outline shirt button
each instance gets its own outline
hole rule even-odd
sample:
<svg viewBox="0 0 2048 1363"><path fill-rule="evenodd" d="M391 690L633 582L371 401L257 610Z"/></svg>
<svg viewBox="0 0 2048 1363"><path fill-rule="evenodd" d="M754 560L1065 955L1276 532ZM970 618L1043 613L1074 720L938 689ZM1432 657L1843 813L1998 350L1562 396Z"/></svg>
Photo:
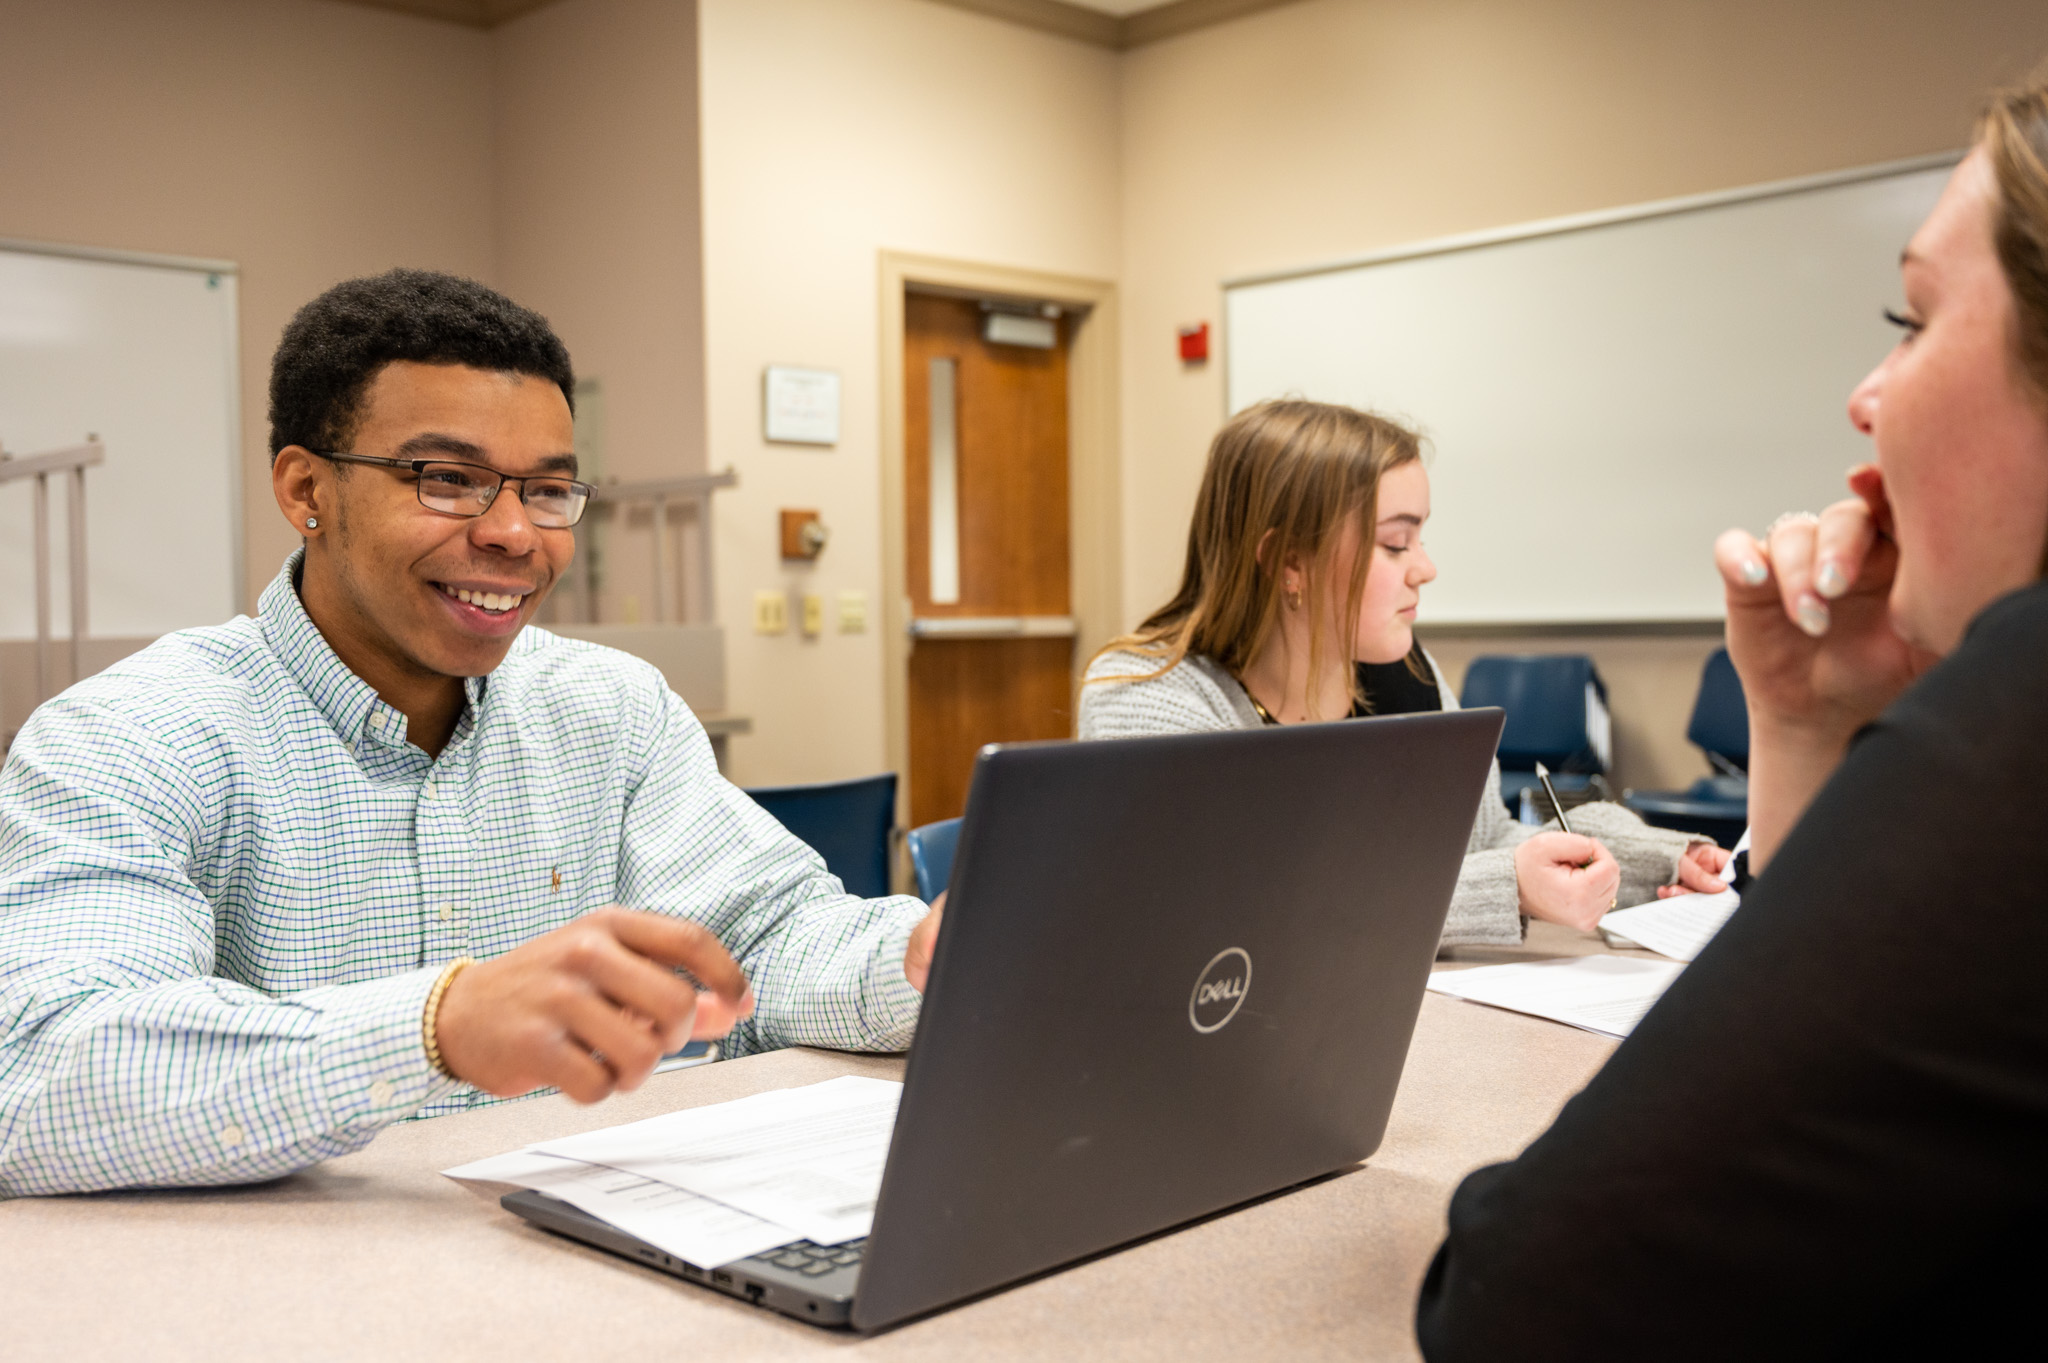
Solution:
<svg viewBox="0 0 2048 1363"><path fill-rule="evenodd" d="M380 711L372 714L371 719L372 726L381 732L388 726L388 716Z"/></svg>
<svg viewBox="0 0 2048 1363"><path fill-rule="evenodd" d="M373 1106L381 1107L389 1105L394 1095L394 1087L389 1081L380 1079L373 1082L369 1087L368 1093Z"/></svg>
<svg viewBox="0 0 2048 1363"><path fill-rule="evenodd" d="M444 923L452 921L456 914L456 906L449 903L439 905L438 912L439 919Z"/></svg>
<svg viewBox="0 0 2048 1363"><path fill-rule="evenodd" d="M424 782L423 789L423 797L430 799L436 794L436 783L431 777Z"/></svg>
<svg viewBox="0 0 2048 1363"><path fill-rule="evenodd" d="M225 1147L232 1148L240 1146L245 1138L243 1130L238 1124L229 1123L220 1128L219 1137L221 1144Z"/></svg>

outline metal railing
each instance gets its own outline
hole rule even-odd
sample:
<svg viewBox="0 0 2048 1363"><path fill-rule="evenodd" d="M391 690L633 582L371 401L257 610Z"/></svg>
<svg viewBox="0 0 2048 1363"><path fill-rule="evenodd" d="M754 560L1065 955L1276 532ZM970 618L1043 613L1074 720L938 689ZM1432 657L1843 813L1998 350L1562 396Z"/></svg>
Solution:
<svg viewBox="0 0 2048 1363"><path fill-rule="evenodd" d="M70 474L67 499L70 618L70 672L74 682L83 675L82 642L87 632L87 581L85 523L85 469L105 462L105 448L95 439L85 444L33 456L17 457L0 450L0 485L24 479L34 478L34 544L36 615L36 705L52 696L51 559L49 516L49 479L54 475Z"/></svg>
<svg viewBox="0 0 2048 1363"><path fill-rule="evenodd" d="M688 615L700 623L716 619L713 545L710 530L710 501L715 490L736 485L737 474L729 468L723 472L664 479L598 484L593 502L624 507L642 503L651 506L654 549L653 620L657 623L670 623L675 615L671 598L676 574L670 562L669 518L673 504L680 503L694 510L696 529L694 571L690 574ZM595 592L591 571L591 554L579 555L574 588L579 623L591 623L595 616Z"/></svg>

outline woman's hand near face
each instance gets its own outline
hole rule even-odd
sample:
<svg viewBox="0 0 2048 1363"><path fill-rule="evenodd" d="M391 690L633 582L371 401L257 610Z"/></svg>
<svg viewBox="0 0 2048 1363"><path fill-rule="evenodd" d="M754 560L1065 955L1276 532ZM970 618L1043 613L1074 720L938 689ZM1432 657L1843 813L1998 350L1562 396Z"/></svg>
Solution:
<svg viewBox="0 0 2048 1363"><path fill-rule="evenodd" d="M1933 659L1902 641L1891 625L1888 601L1898 561L1880 472L1866 464L1852 471L1849 485L1858 495L1834 504L1818 517L1794 516L1779 520L1762 543L1743 530L1727 530L1715 544L1716 559L1725 583L1730 655L1742 679L1752 720L1768 727L1803 729L1842 743L1889 704Z"/></svg>
<svg viewBox="0 0 2048 1363"><path fill-rule="evenodd" d="M1751 868L1759 870L1840 760L1852 735L1880 712L1936 659L1904 641L1893 628L1888 602L1899 561L1881 474L1874 465L1853 469L1849 484L1856 496L1834 504L1819 516L1783 517L1760 542L1743 530L1725 531L1714 547L1726 592L1728 649L1743 683L1751 724Z"/></svg>
<svg viewBox="0 0 2048 1363"><path fill-rule="evenodd" d="M1559 832L1545 832L1530 838L1516 848L1514 856L1521 913L1529 917L1562 924L1582 930L1591 930L1615 904L1622 872L1612 853L1594 838Z"/></svg>

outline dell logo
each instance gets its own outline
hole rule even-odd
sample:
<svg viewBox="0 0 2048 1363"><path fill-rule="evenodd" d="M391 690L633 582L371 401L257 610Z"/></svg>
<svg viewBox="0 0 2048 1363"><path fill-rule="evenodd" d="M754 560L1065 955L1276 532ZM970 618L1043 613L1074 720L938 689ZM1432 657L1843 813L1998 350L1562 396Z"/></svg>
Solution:
<svg viewBox="0 0 2048 1363"><path fill-rule="evenodd" d="M1218 953L1199 974L1189 1004L1189 1021L1196 1031L1205 1034L1215 1032L1231 1021L1241 1006L1250 986L1252 969L1250 958L1244 950L1233 947Z"/></svg>

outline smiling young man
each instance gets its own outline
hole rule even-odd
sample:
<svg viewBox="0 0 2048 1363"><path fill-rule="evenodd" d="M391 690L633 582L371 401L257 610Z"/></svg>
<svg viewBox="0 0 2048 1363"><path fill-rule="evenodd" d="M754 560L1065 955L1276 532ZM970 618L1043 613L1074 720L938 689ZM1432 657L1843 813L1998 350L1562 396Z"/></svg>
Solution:
<svg viewBox="0 0 2048 1363"><path fill-rule="evenodd" d="M295 316L274 357L271 398L273 483L278 506L306 541L262 595L259 616L171 636L40 708L16 740L0 784L0 1195L241 1182L274 1177L361 1146L389 1123L553 1085L585 1102L635 1086L685 1038L730 1034L728 1054L795 1044L897 1050L908 1044L939 918L914 900L848 897L812 852L717 774L703 729L651 666L527 626L570 562L589 487L575 480L569 356L543 319L478 284L402 269L336 286Z"/></svg>

